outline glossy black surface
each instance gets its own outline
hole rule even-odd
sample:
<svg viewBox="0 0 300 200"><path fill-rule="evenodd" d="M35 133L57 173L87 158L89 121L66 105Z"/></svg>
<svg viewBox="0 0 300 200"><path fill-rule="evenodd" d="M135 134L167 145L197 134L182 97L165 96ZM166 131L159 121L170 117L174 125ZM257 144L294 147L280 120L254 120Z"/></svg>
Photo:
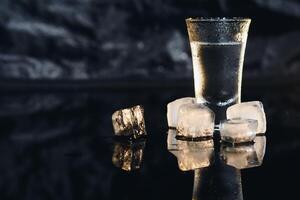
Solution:
<svg viewBox="0 0 300 200"><path fill-rule="evenodd" d="M298 116L297 106L289 107L291 105L274 103L284 94L273 91L244 93L244 100L262 100L267 113L268 127L266 134L266 153L264 157L264 161L260 167L238 170L231 166L225 165L218 158L213 165L196 171L181 171L178 166L177 158L168 151L167 142L166 104L170 101L183 96L192 96L192 88L187 90L180 90L176 89L152 89L146 90L138 89L114 92L101 91L87 92L59 92L55 93L41 92L20 93L22 92L1 93L0 102L0 126L1 130L0 147L0 199L20 199L24 200L55 199L97 199L142 200L163 199L194 199L246 199L250 200L271 199L290 199L298 194L298 185L293 182L299 180L299 162L300 144ZM113 139L113 129L111 123L111 115L115 110L128 107L137 104L144 104L146 125L148 135L144 143L137 145L133 148L136 153L140 147L143 151L141 162L137 161L140 166L134 170L128 171L123 170L113 162L113 157L117 143L119 149L131 149ZM294 93L289 93L289 98L293 97ZM285 121L281 120L284 115ZM283 113L281 117L278 113Z"/></svg>

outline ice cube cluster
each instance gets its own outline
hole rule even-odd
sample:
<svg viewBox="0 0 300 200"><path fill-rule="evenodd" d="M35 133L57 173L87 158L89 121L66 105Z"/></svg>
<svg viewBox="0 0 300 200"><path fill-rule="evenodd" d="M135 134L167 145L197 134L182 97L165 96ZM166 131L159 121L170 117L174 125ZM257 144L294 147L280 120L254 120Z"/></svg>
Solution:
<svg viewBox="0 0 300 200"><path fill-rule="evenodd" d="M171 102L168 104L167 109L168 126L171 128L176 128L178 132L177 135L189 138L208 137L212 137L214 132L215 122L215 113L204 104L197 103L195 98L189 97L184 97ZM256 135L262 133L266 133L266 117L262 103L258 101L252 101L235 104L229 107L226 112L226 120L221 121L218 126L222 140L232 143L240 143L253 141Z"/></svg>
<svg viewBox="0 0 300 200"><path fill-rule="evenodd" d="M261 134L266 132L266 118L262 102L256 101L251 101L249 102L245 102L237 104L231 106L227 109L226 114L227 120L221 122L220 127L221 140L232 143L240 143L253 141L256 135L257 134Z"/></svg>

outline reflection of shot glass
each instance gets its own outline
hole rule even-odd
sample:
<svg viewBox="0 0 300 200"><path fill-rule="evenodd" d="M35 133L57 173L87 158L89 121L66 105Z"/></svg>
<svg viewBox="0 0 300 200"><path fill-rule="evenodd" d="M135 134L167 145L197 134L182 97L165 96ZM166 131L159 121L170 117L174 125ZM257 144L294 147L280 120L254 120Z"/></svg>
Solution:
<svg viewBox="0 0 300 200"><path fill-rule="evenodd" d="M219 115L220 119L224 119L226 108L233 104L240 102L241 96L241 86L244 55L248 31L251 20L243 18L198 18L194 19L190 18L186 20L192 54L194 79L195 95L198 103L204 103L206 104Z"/></svg>

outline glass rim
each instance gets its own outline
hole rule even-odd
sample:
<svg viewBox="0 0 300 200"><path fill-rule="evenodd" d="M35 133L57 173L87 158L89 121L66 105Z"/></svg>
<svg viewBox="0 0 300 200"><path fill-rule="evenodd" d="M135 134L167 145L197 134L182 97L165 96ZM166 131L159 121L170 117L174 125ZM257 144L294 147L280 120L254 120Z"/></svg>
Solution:
<svg viewBox="0 0 300 200"><path fill-rule="evenodd" d="M248 22L246 21L250 22L251 20L250 18L236 17L227 17L229 18L225 17L190 17L185 19L187 20L185 21L190 22L244 22L242 21Z"/></svg>

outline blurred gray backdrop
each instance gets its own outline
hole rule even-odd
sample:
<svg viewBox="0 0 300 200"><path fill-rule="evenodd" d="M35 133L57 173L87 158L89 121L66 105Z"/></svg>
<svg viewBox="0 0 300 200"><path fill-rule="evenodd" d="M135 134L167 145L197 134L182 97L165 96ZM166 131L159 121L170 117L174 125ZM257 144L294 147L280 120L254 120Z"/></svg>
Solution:
<svg viewBox="0 0 300 200"><path fill-rule="evenodd" d="M298 83L300 72L300 2L295 0L171 0L71 0L2 0L0 6L0 80L88 80L140 80L151 79L168 81L192 77L192 69L190 52L184 18L202 16L210 17L217 16L245 16L253 19L249 34L245 60L244 75L245 79L256 84L266 84L266 80L271 84Z"/></svg>

